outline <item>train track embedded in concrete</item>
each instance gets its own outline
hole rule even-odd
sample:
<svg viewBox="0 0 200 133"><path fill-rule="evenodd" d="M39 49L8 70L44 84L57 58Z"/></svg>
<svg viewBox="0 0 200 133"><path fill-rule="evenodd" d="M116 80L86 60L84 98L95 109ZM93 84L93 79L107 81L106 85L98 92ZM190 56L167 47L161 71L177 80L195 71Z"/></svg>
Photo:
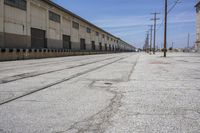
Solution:
<svg viewBox="0 0 200 133"><path fill-rule="evenodd" d="M120 58L105 64L101 65L85 71L81 72L78 73L71 76L67 78L62 79L49 84L34 90L30 91L19 96L17 96L13 98L8 99L4 101L0 102L0 106L11 102L21 98L32 94L46 89L51 87L62 83L78 77L88 73L102 68L111 64L115 63L128 57L130 56L125 56L127 57L122 57Z"/></svg>
<svg viewBox="0 0 200 133"><path fill-rule="evenodd" d="M18 67L15 67L15 70L18 69L29 67L35 67L47 65L59 64L63 63L67 61L66 59L62 59L64 60L53 61L39 62L38 63L36 62L38 64L33 63L25 64L25 65L21 67L22 66ZM0 72L5 71L13 70L13 68L7 68L5 69L1 69ZM75 59L77 60L72 60L69 62L75 61L79 61L83 60L83 59ZM90 59L94 57L86 57L88 58L84 58L84 60L87 59ZM5 65L4 67L6 67Z"/></svg>
<svg viewBox="0 0 200 133"><path fill-rule="evenodd" d="M69 69L71 69L79 67L88 65L104 61L109 60L117 57L109 57L111 58L101 59L103 60L93 61L88 63L84 63L79 65L76 65L60 69L50 71L38 73L36 72L29 73L25 73L18 75L16 75L9 77L1 79L0 80L0 84L5 84L11 82L12 82L23 79L28 78L34 77L47 74L61 71Z"/></svg>

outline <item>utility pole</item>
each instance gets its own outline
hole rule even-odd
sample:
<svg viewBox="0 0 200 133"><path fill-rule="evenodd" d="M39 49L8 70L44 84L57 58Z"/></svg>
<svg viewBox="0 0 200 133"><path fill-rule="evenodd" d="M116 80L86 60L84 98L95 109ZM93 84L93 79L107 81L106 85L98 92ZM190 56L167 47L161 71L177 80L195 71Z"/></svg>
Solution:
<svg viewBox="0 0 200 133"><path fill-rule="evenodd" d="M147 31L147 52L149 52L149 31Z"/></svg>
<svg viewBox="0 0 200 133"><path fill-rule="evenodd" d="M172 50L174 47L174 42L172 42Z"/></svg>
<svg viewBox="0 0 200 133"><path fill-rule="evenodd" d="M150 25L150 53L151 55L152 47L152 35L153 29L153 25Z"/></svg>
<svg viewBox="0 0 200 133"><path fill-rule="evenodd" d="M187 46L189 50L190 44L190 34L188 32L188 39Z"/></svg>
<svg viewBox="0 0 200 133"><path fill-rule="evenodd" d="M148 52L149 44L149 31L147 31L147 33L145 43L145 48L146 52Z"/></svg>
<svg viewBox="0 0 200 133"><path fill-rule="evenodd" d="M144 49L147 53L148 51L148 47L149 43L148 39L149 41L149 32L147 31L145 40Z"/></svg>
<svg viewBox="0 0 200 133"><path fill-rule="evenodd" d="M157 23L156 25L158 19L159 21L159 18L157 18L157 14L161 14L159 13L155 13L157 12L151 14L155 15L154 16L154 18L150 19L154 21L154 36L153 49L153 54L155 54L155 50L156 36L156 27Z"/></svg>
<svg viewBox="0 0 200 133"><path fill-rule="evenodd" d="M168 10L168 0L165 0L165 16L164 29L164 57L166 57L167 47L167 24Z"/></svg>

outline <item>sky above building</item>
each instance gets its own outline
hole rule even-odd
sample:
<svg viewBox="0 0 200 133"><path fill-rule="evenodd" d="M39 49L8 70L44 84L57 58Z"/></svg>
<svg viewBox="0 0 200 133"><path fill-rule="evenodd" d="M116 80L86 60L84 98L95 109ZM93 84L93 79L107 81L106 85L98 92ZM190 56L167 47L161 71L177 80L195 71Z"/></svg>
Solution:
<svg viewBox="0 0 200 133"><path fill-rule="evenodd" d="M163 46L163 32L164 26L163 28L164 8L164 0L52 0L55 2L65 8L71 11L94 24L103 29L119 37L125 41L137 47L143 47L145 40L146 32L151 28L147 25L151 25L154 22L150 20L154 16L150 13L157 12L161 13L157 16L161 19L158 20L157 29L157 39L156 44L159 48ZM196 14L194 6L198 0L180 0L181 2L177 4L175 8L168 14L168 46L169 48L174 41L174 46L179 48L186 47L187 43L188 34L190 34L190 46L194 45L195 41L195 36L196 30L195 28ZM176 0L168 0L169 2L168 8L171 8L174 4Z"/></svg>

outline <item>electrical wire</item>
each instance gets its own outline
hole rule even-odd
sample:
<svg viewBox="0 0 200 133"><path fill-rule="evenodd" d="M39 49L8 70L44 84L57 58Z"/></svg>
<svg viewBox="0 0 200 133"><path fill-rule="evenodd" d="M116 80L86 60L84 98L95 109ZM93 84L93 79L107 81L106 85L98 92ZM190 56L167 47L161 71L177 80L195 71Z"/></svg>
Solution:
<svg viewBox="0 0 200 133"><path fill-rule="evenodd" d="M176 0L176 1L168 11L167 13L169 14L176 6L177 4L181 2L181 0Z"/></svg>

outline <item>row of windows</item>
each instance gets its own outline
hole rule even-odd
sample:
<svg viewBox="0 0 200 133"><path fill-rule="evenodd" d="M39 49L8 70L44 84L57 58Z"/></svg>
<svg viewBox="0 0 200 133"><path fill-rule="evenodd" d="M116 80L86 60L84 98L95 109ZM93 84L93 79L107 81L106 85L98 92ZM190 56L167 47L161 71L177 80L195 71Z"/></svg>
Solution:
<svg viewBox="0 0 200 133"><path fill-rule="evenodd" d="M6 0L3 2L7 5L18 8L24 10L28 9L27 8L27 1L25 0Z"/></svg>
<svg viewBox="0 0 200 133"><path fill-rule="evenodd" d="M87 27L86 30L87 33L91 33L91 29ZM107 40L112 39L110 40L115 42L116 41L112 38L109 38L109 36L107 36ZM96 36L99 36L99 32L96 32ZM105 36L106 35L102 34L102 38L105 38ZM78 24L78 23L77 22L77 24Z"/></svg>

